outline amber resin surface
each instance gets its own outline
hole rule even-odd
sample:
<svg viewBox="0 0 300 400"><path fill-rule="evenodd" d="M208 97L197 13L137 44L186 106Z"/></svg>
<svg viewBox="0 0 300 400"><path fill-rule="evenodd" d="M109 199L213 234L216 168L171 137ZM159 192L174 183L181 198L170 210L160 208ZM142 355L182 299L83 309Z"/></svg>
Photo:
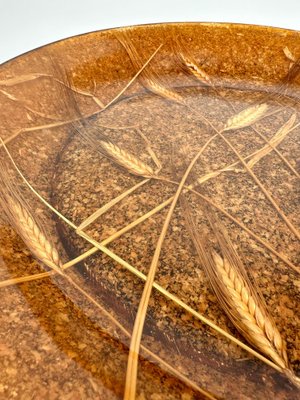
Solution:
<svg viewBox="0 0 300 400"><path fill-rule="evenodd" d="M246 25L203 23L172 23L131 27L90 33L56 42L18 57L0 66L0 290L1 294L0 355L0 399L123 399L127 400L194 399L297 399L300 393L299 306L300 294L299 240L300 116L300 32Z"/></svg>

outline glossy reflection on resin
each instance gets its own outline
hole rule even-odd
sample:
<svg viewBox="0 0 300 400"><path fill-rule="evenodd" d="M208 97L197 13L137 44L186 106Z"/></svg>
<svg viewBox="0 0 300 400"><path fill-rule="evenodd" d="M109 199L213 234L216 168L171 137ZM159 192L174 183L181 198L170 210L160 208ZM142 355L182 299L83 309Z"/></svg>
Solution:
<svg viewBox="0 0 300 400"><path fill-rule="evenodd" d="M17 58L0 67L0 194L1 292L0 393L6 398L123 399L264 399L270 396L280 400L299 396L299 295L299 142L299 33L268 28L225 24L168 24L126 28L83 35L52 44Z"/></svg>

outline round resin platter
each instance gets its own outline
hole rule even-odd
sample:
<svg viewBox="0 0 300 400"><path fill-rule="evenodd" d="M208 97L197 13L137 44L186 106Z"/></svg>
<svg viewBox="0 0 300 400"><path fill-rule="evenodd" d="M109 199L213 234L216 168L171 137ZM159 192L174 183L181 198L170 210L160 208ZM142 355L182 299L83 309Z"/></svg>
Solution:
<svg viewBox="0 0 300 400"><path fill-rule="evenodd" d="M90 33L51 44L18 57L0 66L0 281L1 301L0 350L0 399L182 399L296 399L300 394L299 306L300 274L299 260L300 86L300 33L280 29L236 24L176 23L130 27Z"/></svg>

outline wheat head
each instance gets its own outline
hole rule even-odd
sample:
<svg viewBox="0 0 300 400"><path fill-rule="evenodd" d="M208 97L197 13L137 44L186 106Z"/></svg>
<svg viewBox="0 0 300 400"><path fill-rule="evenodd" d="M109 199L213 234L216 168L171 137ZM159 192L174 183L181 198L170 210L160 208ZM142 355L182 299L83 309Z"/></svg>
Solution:
<svg viewBox="0 0 300 400"><path fill-rule="evenodd" d="M231 130L246 127L251 125L257 121L264 116L268 108L268 105L264 103L260 104L258 104L247 108L229 118L225 124L223 131Z"/></svg>
<svg viewBox="0 0 300 400"><path fill-rule="evenodd" d="M180 54L185 64L189 70L198 80L204 84L209 86L213 86L211 79L207 73L193 62L193 61L189 59L189 57L181 53Z"/></svg>
<svg viewBox="0 0 300 400"><path fill-rule="evenodd" d="M11 198L7 206L10 208L10 219L12 224L30 250L37 258L39 260L46 265L56 270L60 268L61 264L58 253L53 244L49 241L44 233L34 219L30 212L23 206L15 200Z"/></svg>
<svg viewBox="0 0 300 400"><path fill-rule="evenodd" d="M110 158L117 163L132 173L136 175L150 178L155 175L155 173L152 168L128 152L122 149L119 146L109 141L100 140L100 144L103 149L108 156Z"/></svg>
<svg viewBox="0 0 300 400"><path fill-rule="evenodd" d="M47 239L47 235L45 234L41 224L33 216L27 203L20 190L17 180L10 172L5 162L0 159L0 203L11 225L21 237L25 243L34 255L47 266L60 272L60 268L61 264L59 260L59 255L53 244Z"/></svg>
<svg viewBox="0 0 300 400"><path fill-rule="evenodd" d="M218 280L216 293L221 303L225 305L225 310L235 325L247 339L252 344L263 353L270 357L277 365L284 369L288 369L288 362L285 344L275 324L268 315L264 307L260 302L254 290L239 272L226 258L222 258L219 254L213 251L212 255L215 265L215 270Z"/></svg>
<svg viewBox="0 0 300 400"><path fill-rule="evenodd" d="M175 102L179 104L184 104L185 101L184 98L173 90L171 90L165 87L159 83L157 81L154 77L150 77L146 76L148 77L144 77L143 82L144 80L144 85L150 89L153 92L158 95L167 99Z"/></svg>

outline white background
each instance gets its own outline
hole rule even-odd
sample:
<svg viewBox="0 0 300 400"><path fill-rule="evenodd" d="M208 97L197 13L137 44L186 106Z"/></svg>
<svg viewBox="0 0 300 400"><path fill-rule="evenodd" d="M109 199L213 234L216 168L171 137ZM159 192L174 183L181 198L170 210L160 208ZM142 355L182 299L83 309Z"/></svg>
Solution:
<svg viewBox="0 0 300 400"><path fill-rule="evenodd" d="M248 23L274 26L300 30L300 0L170 0L44 0L0 0L0 63L36 47L70 36L95 30L126 25L156 22L179 21L203 21Z"/></svg>

